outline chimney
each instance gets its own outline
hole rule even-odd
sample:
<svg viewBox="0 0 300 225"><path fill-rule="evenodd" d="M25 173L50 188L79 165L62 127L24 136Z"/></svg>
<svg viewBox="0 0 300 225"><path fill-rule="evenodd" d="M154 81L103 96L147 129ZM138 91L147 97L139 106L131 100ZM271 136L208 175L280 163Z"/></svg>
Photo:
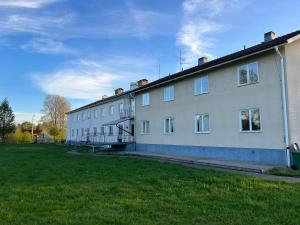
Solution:
<svg viewBox="0 0 300 225"><path fill-rule="evenodd" d="M107 95L103 95L102 98L102 99L106 99L107 97Z"/></svg>
<svg viewBox="0 0 300 225"><path fill-rule="evenodd" d="M142 79L137 82L138 83L138 87L141 87L148 84L148 80L146 79Z"/></svg>
<svg viewBox="0 0 300 225"><path fill-rule="evenodd" d="M203 64L208 62L208 58L206 57L202 57L198 59L198 66L202 65Z"/></svg>
<svg viewBox="0 0 300 225"><path fill-rule="evenodd" d="M115 90L115 95L121 94L125 91L124 90L123 88L118 88L116 89Z"/></svg>
<svg viewBox="0 0 300 225"><path fill-rule="evenodd" d="M264 42L267 42L275 39L276 37L276 36L275 32L271 31L264 34Z"/></svg>
<svg viewBox="0 0 300 225"><path fill-rule="evenodd" d="M134 90L134 89L138 88L138 86L137 82L131 82L130 85L130 90Z"/></svg>

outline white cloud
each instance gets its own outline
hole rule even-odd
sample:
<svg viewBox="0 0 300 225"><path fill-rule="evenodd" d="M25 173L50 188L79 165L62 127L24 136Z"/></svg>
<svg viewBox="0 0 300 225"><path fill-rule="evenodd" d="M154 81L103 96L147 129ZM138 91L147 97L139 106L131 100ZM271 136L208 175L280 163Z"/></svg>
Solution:
<svg viewBox="0 0 300 225"><path fill-rule="evenodd" d="M46 74L36 74L32 76L35 82L41 90L48 94L58 94L71 99L88 99L92 100L99 99L105 94L112 92L115 83L123 78L120 75L106 71L98 62L85 60L80 60L76 62L73 62L61 69L52 73Z"/></svg>
<svg viewBox="0 0 300 225"><path fill-rule="evenodd" d="M16 123L22 123L26 121L32 122L30 121L32 121L32 117L34 116L34 120L33 120L35 124L37 124L42 116L44 116L40 113L36 112L23 112L19 111L21 112L14 112L15 116L15 119Z"/></svg>
<svg viewBox="0 0 300 225"><path fill-rule="evenodd" d="M63 0L0 0L0 7L12 7L29 8L40 8L48 4L58 2Z"/></svg>
<svg viewBox="0 0 300 225"><path fill-rule="evenodd" d="M37 38L33 39L28 43L21 46L22 49L27 51L34 52L50 54L75 54L75 51L65 46L65 45L63 42L45 38Z"/></svg>
<svg viewBox="0 0 300 225"><path fill-rule="evenodd" d="M188 59L192 59L196 62L195 58L206 56L211 58L215 57L209 52L214 45L215 39L210 36L217 34L216 33L226 29L227 25L226 25L219 21L219 17L225 14L233 11L243 6L243 1L233 0L212 0L208 1L204 0L185 0L182 5L183 13L183 18L182 25L178 34L177 39L177 44L183 47L184 53L184 57Z"/></svg>

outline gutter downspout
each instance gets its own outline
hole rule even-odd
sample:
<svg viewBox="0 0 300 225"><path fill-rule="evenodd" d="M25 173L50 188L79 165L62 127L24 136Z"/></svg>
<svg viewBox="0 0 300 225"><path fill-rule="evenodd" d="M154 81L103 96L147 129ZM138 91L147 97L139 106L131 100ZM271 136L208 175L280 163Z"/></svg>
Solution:
<svg viewBox="0 0 300 225"><path fill-rule="evenodd" d="M276 53L278 54L280 58L281 68L281 83L282 101L283 112L284 122L284 128L285 138L284 136L285 141L286 153L286 157L287 167L289 167L291 166L290 157L290 151L289 146L290 148L289 137L288 116L287 110L287 106L286 87L286 83L285 68L285 64L283 55L280 52L278 46L276 46L275 49Z"/></svg>

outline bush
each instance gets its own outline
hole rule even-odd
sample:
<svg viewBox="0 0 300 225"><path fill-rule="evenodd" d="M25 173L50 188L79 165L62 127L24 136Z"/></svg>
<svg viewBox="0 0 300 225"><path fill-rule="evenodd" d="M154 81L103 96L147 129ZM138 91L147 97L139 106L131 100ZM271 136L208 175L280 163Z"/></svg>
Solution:
<svg viewBox="0 0 300 225"><path fill-rule="evenodd" d="M33 141L33 140L32 136L30 132L27 131L23 133L22 140L23 143L32 143Z"/></svg>
<svg viewBox="0 0 300 225"><path fill-rule="evenodd" d="M23 134L21 130L17 129L14 133L9 134L8 139L9 143L13 143L17 144L22 143L23 139Z"/></svg>

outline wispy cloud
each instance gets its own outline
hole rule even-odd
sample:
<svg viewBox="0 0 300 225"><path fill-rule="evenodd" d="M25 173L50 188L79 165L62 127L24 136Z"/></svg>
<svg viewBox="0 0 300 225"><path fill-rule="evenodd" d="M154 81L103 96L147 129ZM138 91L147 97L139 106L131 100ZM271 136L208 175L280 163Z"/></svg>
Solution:
<svg viewBox="0 0 300 225"><path fill-rule="evenodd" d="M63 0L0 0L0 7L12 7L29 8L40 8L48 4L58 2Z"/></svg>
<svg viewBox="0 0 300 225"><path fill-rule="evenodd" d="M22 123L26 121L27 121L31 122L32 120L33 115L34 117L34 123L37 124L40 119L43 115L41 113L37 112L28 112L16 111L18 112L14 112L15 116L15 119L16 123Z"/></svg>
<svg viewBox="0 0 300 225"><path fill-rule="evenodd" d="M210 50L214 45L215 39L211 36L221 31L227 29L228 25L221 22L219 17L231 12L243 6L243 1L233 0L213 0L209 1L201 0L185 0L182 5L183 17L182 25L178 34L177 39L177 43L183 47L185 58L189 59L193 58L194 59L198 57L205 56L212 58L214 57Z"/></svg>
<svg viewBox="0 0 300 225"><path fill-rule="evenodd" d="M28 51L33 52L48 54L73 54L77 53L73 50L67 47L63 42L50 39L42 38L36 38L34 39L33 39L28 43L21 46L21 49Z"/></svg>

